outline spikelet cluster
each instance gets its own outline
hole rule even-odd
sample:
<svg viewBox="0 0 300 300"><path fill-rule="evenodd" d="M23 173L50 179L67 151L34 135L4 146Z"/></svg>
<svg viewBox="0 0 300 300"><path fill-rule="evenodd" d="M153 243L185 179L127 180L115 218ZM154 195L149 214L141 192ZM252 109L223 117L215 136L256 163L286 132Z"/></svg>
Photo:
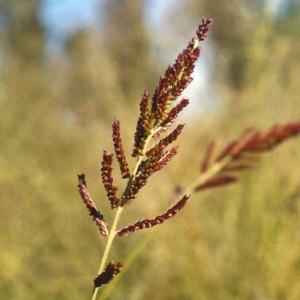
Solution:
<svg viewBox="0 0 300 300"><path fill-rule="evenodd" d="M272 150L286 140L298 135L300 132L300 122L292 122L281 125L276 125L265 132L252 128L247 129L235 140L230 143L213 159L218 144L214 140L208 147L201 166L201 173L205 173L214 166L219 164L220 168L208 178L195 187L193 191L199 191L205 189L229 184L237 182L239 179L236 173L247 169L253 168L259 160L261 154Z"/></svg>

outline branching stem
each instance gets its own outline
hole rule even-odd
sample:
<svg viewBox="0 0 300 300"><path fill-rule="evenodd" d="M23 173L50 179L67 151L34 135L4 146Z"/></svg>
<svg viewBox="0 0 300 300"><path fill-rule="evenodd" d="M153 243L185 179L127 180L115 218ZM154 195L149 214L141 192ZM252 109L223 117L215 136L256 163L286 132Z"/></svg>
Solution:
<svg viewBox="0 0 300 300"><path fill-rule="evenodd" d="M209 179L213 177L213 176L221 171L224 167L230 163L232 159L230 156L227 156L223 158L223 159L216 163L211 166L208 170L203 173L190 185L186 188L183 194L183 195L187 194L190 195L195 192L195 189L199 186L204 183Z"/></svg>

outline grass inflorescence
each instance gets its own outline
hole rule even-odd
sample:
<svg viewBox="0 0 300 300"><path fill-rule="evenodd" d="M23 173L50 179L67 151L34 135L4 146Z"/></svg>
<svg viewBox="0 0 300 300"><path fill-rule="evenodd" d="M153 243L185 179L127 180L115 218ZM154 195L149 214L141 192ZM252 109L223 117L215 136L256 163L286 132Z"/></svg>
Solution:
<svg viewBox="0 0 300 300"><path fill-rule="evenodd" d="M203 18L196 32L196 36L190 40L187 46L178 56L173 66L169 66L161 77L152 97L148 91L144 91L140 103L140 114L137 121L136 130L133 136L133 147L131 155L137 160L134 165L130 167L122 142L120 121L115 119L112 126L112 141L121 176L126 182L124 190L120 192L114 182L112 173L113 155L107 151L103 152L101 175L103 183L111 209L116 211L110 230L101 210L99 211L86 188L85 174L78 175L78 182L79 192L90 214L98 227L101 234L108 238L97 276L94 280L94 287L92 299L96 299L99 287L109 283L122 269L123 264L119 262L107 261L115 237L121 238L137 231L159 225L173 217L183 209L190 199L192 194L207 189L236 183L239 179L239 172L253 168L263 153L270 151L283 142L300 133L300 122L293 122L275 126L264 132L254 128L247 129L236 139L218 151L217 142L213 141L208 146L199 169L199 176L187 187L174 188L174 203L167 211L163 212L152 218L140 220L119 229L119 221L126 206L134 203L140 190L147 184L150 176L164 168L178 152L178 146L173 145L182 133L184 128L184 124L179 124L172 130L173 125L181 111L188 106L189 100L184 97L180 98L183 92L192 81L192 74L195 68L195 64L200 55L200 43L206 39L212 20Z"/></svg>

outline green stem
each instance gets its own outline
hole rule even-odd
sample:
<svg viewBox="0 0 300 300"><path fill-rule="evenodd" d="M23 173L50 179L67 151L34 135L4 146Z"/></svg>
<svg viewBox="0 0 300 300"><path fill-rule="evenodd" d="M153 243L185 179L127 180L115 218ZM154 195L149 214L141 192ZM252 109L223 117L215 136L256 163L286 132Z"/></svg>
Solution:
<svg viewBox="0 0 300 300"><path fill-rule="evenodd" d="M100 265L99 269L98 274L100 274L104 271L107 259L114 239L117 232L117 226L124 207L120 207L122 206L118 207L114 220L108 239ZM96 299L99 288L99 287L93 290L92 296L91 300L95 300Z"/></svg>
<svg viewBox="0 0 300 300"><path fill-rule="evenodd" d="M107 242L102 258L99 269L98 274L100 274L104 271L108 256L114 239L117 232L117 226L124 208L124 203L120 205L117 209L116 213L110 233ZM132 172L132 174L129 180L126 188L124 192L125 195L127 193L126 192L130 186L136 175L138 168L142 161L143 157L143 155L138 158L138 159L134 168ZM99 287L93 289L93 291L91 300L96 300L97 295L99 288ZM146 149L151 139L152 135L149 135L149 136L146 141L144 147Z"/></svg>

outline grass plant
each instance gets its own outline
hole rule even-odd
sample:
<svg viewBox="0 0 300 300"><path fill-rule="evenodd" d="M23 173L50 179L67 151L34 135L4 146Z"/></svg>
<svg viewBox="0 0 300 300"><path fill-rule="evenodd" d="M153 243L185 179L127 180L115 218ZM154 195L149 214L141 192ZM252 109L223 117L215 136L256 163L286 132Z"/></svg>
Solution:
<svg viewBox="0 0 300 300"><path fill-rule="evenodd" d="M140 103L140 114L137 121L131 156L136 160L131 166L125 152L121 135L121 124L119 120L115 119L112 126L112 139L115 155L122 179L126 181L124 190L120 193L112 174L113 155L107 151L103 152L101 175L103 183L111 209L116 212L110 228L107 223L102 209L98 209L89 192L88 192L84 174L78 175L78 182L79 192L89 212L103 236L107 239L97 276L94 280L94 287L91 299L95 300L100 287L111 282L114 276L122 272L123 262L107 261L112 249L115 238L121 239L139 230L150 228L162 224L182 211L193 194L218 187L234 184L239 181L240 173L255 167L263 153L271 151L283 142L300 133L300 122L296 121L283 124L278 124L265 131L254 128L247 128L235 139L224 147L220 147L215 139L208 145L201 163L198 176L187 186L178 185L171 191L173 203L170 208L163 212L158 213L155 217L140 220L123 227L119 227L121 217L128 206L135 203L140 190L147 184L150 176L161 171L173 158L178 153L178 147L173 145L184 129L185 124L174 125L180 112L188 106L189 100L181 95L192 81L192 74L195 68L195 64L200 55L200 43L206 39L212 20L203 18L196 32L196 36L190 40L187 46L178 56L173 66L169 66L161 77L152 97L148 91L144 91ZM230 207L226 207L227 215L225 222L231 222L232 211ZM242 227L247 225L240 220L236 220ZM147 201L157 201L160 199L150 199ZM253 214L260 213L254 210ZM159 182L157 186L164 184Z"/></svg>

